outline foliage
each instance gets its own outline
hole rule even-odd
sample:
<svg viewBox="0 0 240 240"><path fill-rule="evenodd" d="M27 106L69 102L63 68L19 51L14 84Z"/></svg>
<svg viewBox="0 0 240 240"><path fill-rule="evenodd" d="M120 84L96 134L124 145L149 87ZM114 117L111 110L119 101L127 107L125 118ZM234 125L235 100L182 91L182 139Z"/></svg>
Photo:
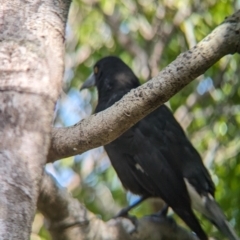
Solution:
<svg viewBox="0 0 240 240"><path fill-rule="evenodd" d="M98 0L76 0L72 3L67 30L67 38L66 69L63 93L58 105L58 111L55 124L64 126L73 124L91 114L92 108L96 105L97 97L95 90L79 92L79 87L91 72L93 64L101 57L109 55L117 55L130 65L142 83L155 75L172 61L182 52L190 48L203 38L227 16L233 13L235 9L239 8L239 1L221 0L196 1L170 0L155 1L151 0ZM204 74L186 87L172 98L169 103L176 117L187 132L189 137L202 156L206 165L210 170L217 189L216 198L240 236L240 213L239 209L240 193L239 183L240 179L240 137L238 128L240 124L239 102L240 92L238 77L240 73L238 66L239 56L226 56ZM102 148L90 151L79 156L73 157L47 166L47 169L55 175L61 184L65 186L82 202L92 211L104 219L109 219L122 207L137 198L125 193ZM42 226L43 222L37 213L33 229L32 239L50 239L48 235ZM149 214L157 210L156 205L149 201L131 212L138 216ZM205 230L212 236L219 236L216 229L204 219L202 220Z"/></svg>

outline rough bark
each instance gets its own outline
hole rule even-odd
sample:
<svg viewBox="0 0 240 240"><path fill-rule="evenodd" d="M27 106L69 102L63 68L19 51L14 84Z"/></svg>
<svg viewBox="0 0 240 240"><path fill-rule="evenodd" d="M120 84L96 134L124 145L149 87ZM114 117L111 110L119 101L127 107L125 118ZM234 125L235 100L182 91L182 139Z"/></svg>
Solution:
<svg viewBox="0 0 240 240"><path fill-rule="evenodd" d="M4 239L8 240L13 239L29 239L33 217L35 212L43 166L46 162L46 158L49 147L51 126L54 105L60 91L63 72L64 67L63 62L64 36L65 24L67 16L67 3L63 3L59 5L53 5L53 1L40 1L2 0L0 4L0 114L0 217L0 239Z"/></svg>
<svg viewBox="0 0 240 240"><path fill-rule="evenodd" d="M35 207L39 189L39 184L48 149L51 117L48 113L52 111L53 103L48 99L44 99L38 96L31 94L17 93L13 91L1 92L0 97L0 137L1 141L0 146L0 227L0 239L28 239L31 230L31 226L36 207ZM35 102L41 105L48 103L49 107L44 111L36 111L36 106ZM41 122L37 121L41 118ZM47 126L43 130L43 126Z"/></svg>
<svg viewBox="0 0 240 240"><path fill-rule="evenodd" d="M82 204L68 194L65 189L59 188L53 178L45 172L41 187L41 193L38 200L38 209L43 213L47 220L47 226L52 236L53 240L130 240L165 240L169 239L182 240L196 240L196 237L189 232L178 226L176 224L171 218L161 217L162 218L150 216L139 219L135 219L134 224L128 219L120 218L116 219L112 219L108 222L104 222L86 209Z"/></svg>
<svg viewBox="0 0 240 240"><path fill-rule="evenodd" d="M181 54L155 77L146 83L126 95L118 102L106 110L81 121L73 126L66 128L56 128L52 129L52 133L51 146L48 157L49 162L62 158L78 154L90 149L106 144L112 141L137 122L159 106L168 100L176 93L198 76L202 74L222 57L228 54L240 53L240 11L229 17L211 33L193 48L186 52Z"/></svg>

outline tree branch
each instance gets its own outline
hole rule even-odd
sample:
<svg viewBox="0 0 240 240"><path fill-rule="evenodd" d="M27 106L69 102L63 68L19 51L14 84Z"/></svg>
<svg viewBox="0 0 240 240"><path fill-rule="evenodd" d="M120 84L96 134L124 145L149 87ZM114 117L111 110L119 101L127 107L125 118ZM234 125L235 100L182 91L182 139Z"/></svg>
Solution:
<svg viewBox="0 0 240 240"><path fill-rule="evenodd" d="M49 162L62 158L78 154L90 149L109 143L115 139L141 119L162 104L168 100L185 86L198 76L202 74L222 57L229 54L239 53L240 49L239 39L240 33L240 11L229 17L211 33L193 48L186 52L181 54L170 64L155 77L151 80L124 96L121 100L106 110L81 121L73 126L66 128L53 128L51 146L48 157Z"/></svg>
<svg viewBox="0 0 240 240"><path fill-rule="evenodd" d="M51 176L45 172L42 182L40 195L38 201L38 208L43 214L47 220L47 226L52 236L53 240L82 240L86 239L97 240L142 240L146 239L151 240L162 240L166 239L187 240L192 240L196 239L193 235L177 225L171 218L163 217L160 218L151 216L145 217L141 219L135 219L134 224L128 219L123 218L113 219L107 222L104 222L86 209L82 204L68 194L65 189L59 187Z"/></svg>

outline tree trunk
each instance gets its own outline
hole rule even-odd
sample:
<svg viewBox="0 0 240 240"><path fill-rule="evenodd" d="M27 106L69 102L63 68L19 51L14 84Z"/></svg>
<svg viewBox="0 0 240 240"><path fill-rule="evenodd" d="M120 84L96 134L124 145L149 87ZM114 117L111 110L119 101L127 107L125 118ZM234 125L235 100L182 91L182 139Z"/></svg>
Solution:
<svg viewBox="0 0 240 240"><path fill-rule="evenodd" d="M49 147L51 125L54 107L57 98L60 92L63 69L64 44L64 32L69 3L63 3L58 6L54 6L52 1L40 1L2 0L0 4L0 117L0 196L0 239L17 239L21 240L28 239L31 230L31 226L36 207L42 173Z"/></svg>

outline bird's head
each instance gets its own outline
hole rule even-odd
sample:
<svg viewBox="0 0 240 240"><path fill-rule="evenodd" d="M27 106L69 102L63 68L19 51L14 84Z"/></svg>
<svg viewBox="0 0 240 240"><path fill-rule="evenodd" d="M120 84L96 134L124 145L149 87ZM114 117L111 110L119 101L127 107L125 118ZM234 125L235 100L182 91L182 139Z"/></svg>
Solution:
<svg viewBox="0 0 240 240"><path fill-rule="evenodd" d="M109 56L101 59L94 65L92 74L87 79L82 86L80 90L94 86L96 86L98 90L99 95L105 96L107 95L109 96L117 91L126 90L126 91L139 86L139 82L137 78L134 74L132 70L119 58L114 56Z"/></svg>

